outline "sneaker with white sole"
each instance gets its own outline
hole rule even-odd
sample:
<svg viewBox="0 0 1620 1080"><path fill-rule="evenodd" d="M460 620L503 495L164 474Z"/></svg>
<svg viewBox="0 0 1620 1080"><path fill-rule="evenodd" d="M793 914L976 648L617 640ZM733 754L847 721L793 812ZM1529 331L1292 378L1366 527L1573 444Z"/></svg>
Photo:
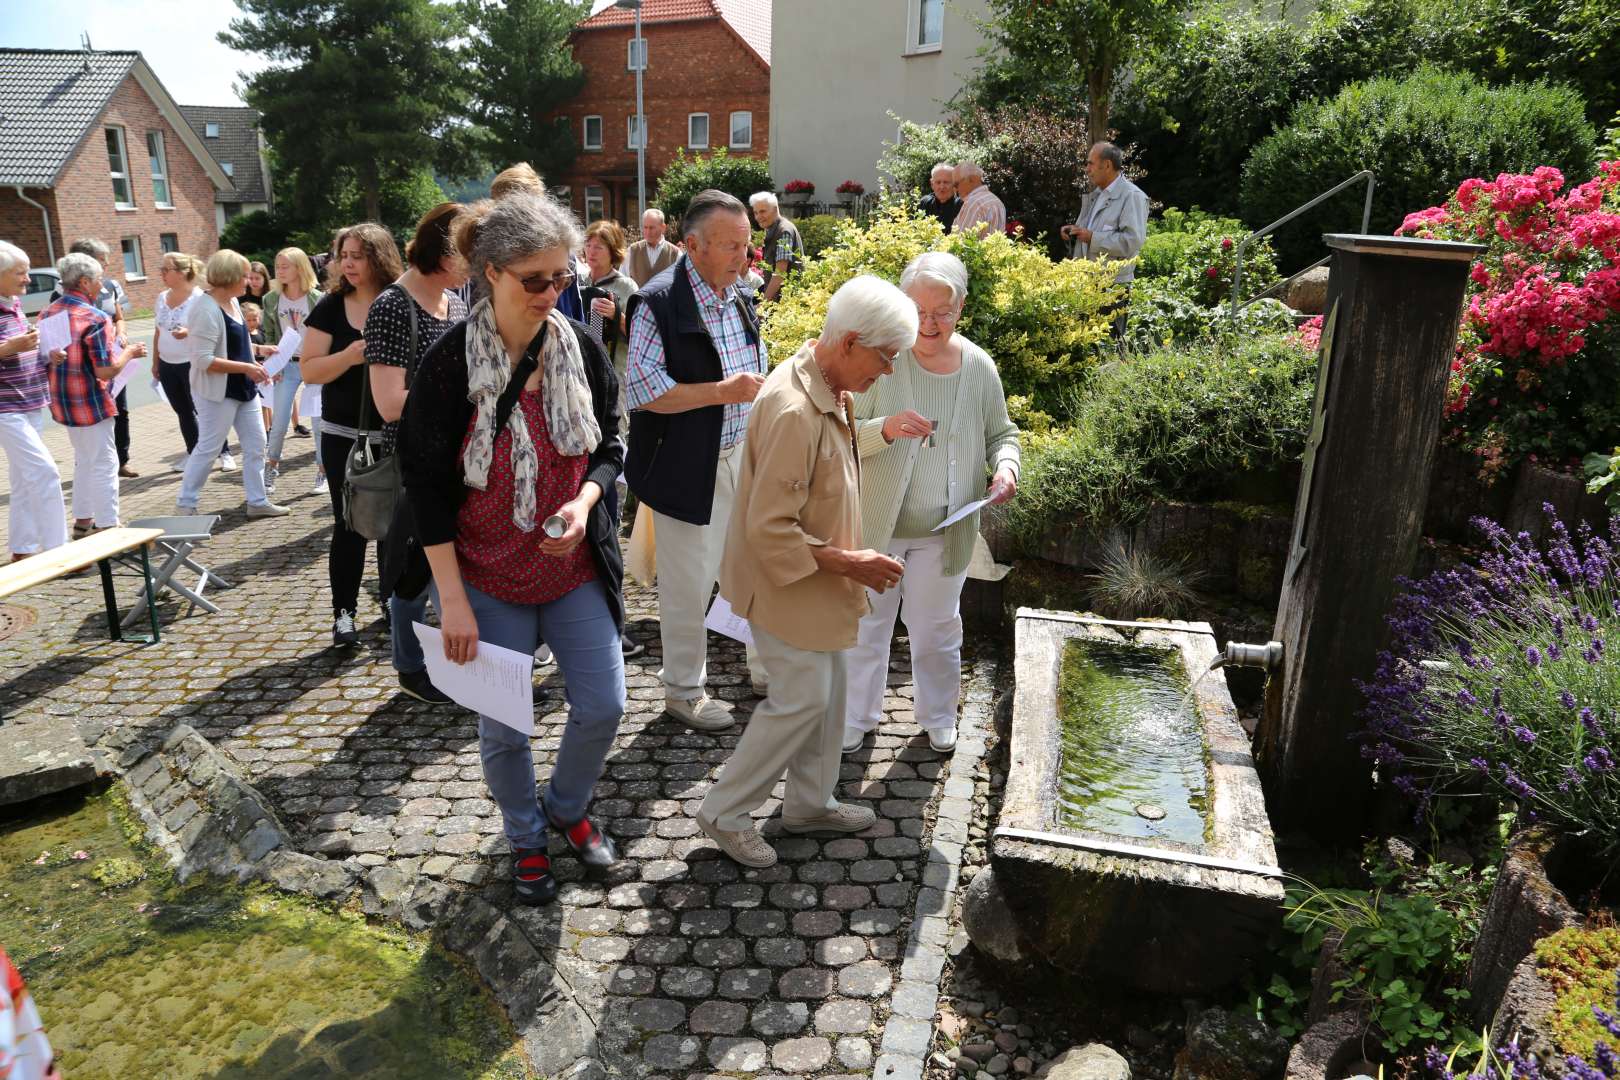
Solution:
<svg viewBox="0 0 1620 1080"><path fill-rule="evenodd" d="M847 754L856 752L861 749L867 733L846 725L842 742L842 751Z"/></svg>
<svg viewBox="0 0 1620 1080"><path fill-rule="evenodd" d="M231 472L236 471L237 465L234 456L228 453L219 455L218 464L221 472Z"/></svg>
<svg viewBox="0 0 1620 1080"><path fill-rule="evenodd" d="M791 819L783 815L782 824L784 831L795 833L825 832L848 833L858 833L875 824L876 814L871 808L841 803L835 809L809 819Z"/></svg>
<svg viewBox="0 0 1620 1080"><path fill-rule="evenodd" d="M287 515L291 510L286 506L267 502L262 504L247 504L246 509L246 515L251 519L278 517Z"/></svg>
<svg viewBox="0 0 1620 1080"><path fill-rule="evenodd" d="M267 465L265 469L264 482L265 489L267 496L274 494L279 474L279 468Z"/></svg>
<svg viewBox="0 0 1620 1080"><path fill-rule="evenodd" d="M758 696L762 698L768 697L769 687L768 681L755 679L751 677L750 684L752 691Z"/></svg>
<svg viewBox="0 0 1620 1080"><path fill-rule="evenodd" d="M953 726L947 729L928 729L927 733L930 747L936 752L945 753L953 750L957 741L957 729Z"/></svg>
<svg viewBox="0 0 1620 1080"><path fill-rule="evenodd" d="M694 817L702 831L712 839L728 857L745 866L763 869L774 865L778 859L777 853L764 839L758 830L752 827L737 831L723 830L699 815Z"/></svg>
<svg viewBox="0 0 1620 1080"><path fill-rule="evenodd" d="M536 665L542 665L550 662L553 656L551 648L547 645L541 644L534 653Z"/></svg>
<svg viewBox="0 0 1620 1080"><path fill-rule="evenodd" d="M312 490L312 494L321 495L329 494L329 482L327 476L323 473L317 477L315 484Z"/></svg>
<svg viewBox="0 0 1620 1080"><path fill-rule="evenodd" d="M731 727L735 721L733 714L718 702L706 695L694 700L686 700L666 695L665 712L679 720L695 730L704 731L719 731Z"/></svg>
<svg viewBox="0 0 1620 1080"><path fill-rule="evenodd" d="M357 644L359 640L359 635L355 625L354 612L349 610L343 610L338 613L333 626L333 646L351 646Z"/></svg>

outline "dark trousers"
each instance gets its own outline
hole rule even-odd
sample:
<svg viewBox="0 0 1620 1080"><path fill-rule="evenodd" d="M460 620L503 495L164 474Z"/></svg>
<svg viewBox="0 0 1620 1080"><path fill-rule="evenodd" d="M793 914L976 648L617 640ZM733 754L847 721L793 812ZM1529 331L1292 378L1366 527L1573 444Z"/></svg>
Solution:
<svg viewBox="0 0 1620 1080"><path fill-rule="evenodd" d="M115 399L117 413L114 419L114 441L120 468L128 464L130 445L130 432L126 390L121 389Z"/></svg>
<svg viewBox="0 0 1620 1080"><path fill-rule="evenodd" d="M170 405L177 417L188 455L193 449L198 437L198 425L189 380L190 364L159 363L159 382ZM221 454L228 452L228 434L221 448ZM125 444L127 448L127 421L125 431ZM120 417L124 415L120 405ZM115 425L115 440L118 430Z"/></svg>
<svg viewBox="0 0 1620 1080"><path fill-rule="evenodd" d="M329 432L324 427L320 437L334 514L334 523L329 555L329 576L334 618L342 611L356 611L365 565L368 540L347 528L345 522L343 493L347 462L355 440L346 436Z"/></svg>

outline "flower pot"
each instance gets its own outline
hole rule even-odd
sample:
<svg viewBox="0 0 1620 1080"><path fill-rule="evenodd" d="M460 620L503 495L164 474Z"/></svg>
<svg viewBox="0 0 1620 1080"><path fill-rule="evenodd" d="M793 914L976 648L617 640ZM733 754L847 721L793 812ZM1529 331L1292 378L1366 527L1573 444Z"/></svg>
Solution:
<svg viewBox="0 0 1620 1080"><path fill-rule="evenodd" d="M783 193L779 198L779 203L785 206L800 207L808 204L812 197L812 192Z"/></svg>

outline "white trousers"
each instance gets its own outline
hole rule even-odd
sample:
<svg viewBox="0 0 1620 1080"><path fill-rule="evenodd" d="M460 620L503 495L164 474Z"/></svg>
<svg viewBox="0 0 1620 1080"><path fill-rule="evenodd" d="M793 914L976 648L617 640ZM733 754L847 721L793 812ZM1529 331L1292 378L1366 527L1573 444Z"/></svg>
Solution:
<svg viewBox="0 0 1620 1080"><path fill-rule="evenodd" d="M246 502L251 505L265 505L268 501L265 487L264 468L267 441L260 400L256 396L245 402L229 399L210 401L194 398L199 430L197 442L187 459L177 506L182 512L191 513L197 510L201 490L230 430L234 426L243 456L242 473Z"/></svg>
<svg viewBox="0 0 1620 1080"><path fill-rule="evenodd" d="M45 410L41 408L22 412L0 412L0 449L6 454L10 487L9 538L10 550L16 554L35 554L67 543L68 535L59 469L42 438Z"/></svg>
<svg viewBox="0 0 1620 1080"><path fill-rule="evenodd" d="M893 539L886 553L906 564L900 585L881 594L868 590L872 611L860 621L857 645L850 651L847 726L866 733L879 727L887 681L891 645L897 612L906 624L911 656L916 722L926 730L949 730L955 727L960 696L963 626L958 607L967 571L947 577L943 572L946 538L938 535L919 539Z"/></svg>
<svg viewBox="0 0 1620 1080"><path fill-rule="evenodd" d="M703 696L706 679L707 632L704 623L714 586L717 581L741 467L744 444L740 442L719 457L710 522L700 527L654 511L654 532L657 556L657 585L663 665L660 675L668 697L692 701ZM766 675L753 648L748 649L748 666L755 681L766 682Z"/></svg>
<svg viewBox="0 0 1620 1080"><path fill-rule="evenodd" d="M118 461L114 441L114 419L110 418L90 426L66 426L75 457L71 512L77 521L90 520L97 528L114 527L119 523L119 498Z"/></svg>
<svg viewBox="0 0 1620 1080"><path fill-rule="evenodd" d="M769 677L769 696L754 711L738 745L701 804L700 814L722 830L737 831L750 827L752 813L768 799L777 781L787 772L782 815L789 819L812 819L836 808L835 789L839 775L847 674L845 653L809 651L795 648L751 623L757 648Z"/></svg>

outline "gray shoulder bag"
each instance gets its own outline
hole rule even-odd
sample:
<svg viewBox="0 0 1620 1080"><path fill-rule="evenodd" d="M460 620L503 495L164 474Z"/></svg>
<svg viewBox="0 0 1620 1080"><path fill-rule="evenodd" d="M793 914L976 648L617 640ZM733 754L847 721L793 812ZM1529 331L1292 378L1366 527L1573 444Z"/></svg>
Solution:
<svg viewBox="0 0 1620 1080"><path fill-rule="evenodd" d="M369 540L380 541L387 537L402 491L402 482L397 453L378 458L370 439L372 407L369 373L371 363L369 359L364 363L360 429L356 441L348 457L344 483L344 514L346 526L353 532ZM415 301L401 288L405 298L410 321L410 365L417 363L418 325Z"/></svg>

